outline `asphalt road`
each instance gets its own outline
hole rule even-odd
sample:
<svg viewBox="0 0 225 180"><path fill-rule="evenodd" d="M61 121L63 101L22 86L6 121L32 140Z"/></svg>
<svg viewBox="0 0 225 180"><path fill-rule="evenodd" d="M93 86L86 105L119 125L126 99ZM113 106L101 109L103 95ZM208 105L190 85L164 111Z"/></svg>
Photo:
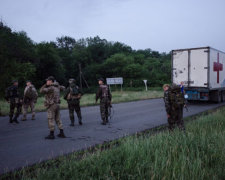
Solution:
<svg viewBox="0 0 225 180"><path fill-rule="evenodd" d="M0 117L1 124L0 125L0 174L14 170L25 166L30 165L62 155L66 154L108 141L112 140L161 125L166 124L167 122L163 99L151 99L153 100L148 100L125 103L115 104L113 105L114 111L114 116L109 125L104 126L100 124L100 119L99 106L85 107L81 109L83 117L83 125L79 126L76 119L76 123L75 127L70 127L69 122L70 124L68 110L61 110L61 117L64 127L65 134L68 138L63 139L56 137L56 140L45 140L44 137L49 134L47 122L46 112L41 112L36 114L36 120L30 120L31 116L29 113L28 120L24 122L10 124L7 117ZM225 103L220 104L198 103L196 104L189 105L189 112L184 111L184 116L189 116L224 105ZM58 129L56 128L56 134L58 134Z"/></svg>

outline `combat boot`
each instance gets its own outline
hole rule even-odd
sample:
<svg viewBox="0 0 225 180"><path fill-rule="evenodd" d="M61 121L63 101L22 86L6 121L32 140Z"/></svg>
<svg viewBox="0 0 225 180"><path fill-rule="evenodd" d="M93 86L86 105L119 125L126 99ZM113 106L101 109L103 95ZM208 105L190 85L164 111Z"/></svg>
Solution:
<svg viewBox="0 0 225 180"><path fill-rule="evenodd" d="M54 132L55 131L50 131L50 134L44 138L47 139L51 139L51 140L55 139Z"/></svg>
<svg viewBox="0 0 225 180"><path fill-rule="evenodd" d="M108 121L108 117L106 117L106 123L110 122Z"/></svg>
<svg viewBox="0 0 225 180"><path fill-rule="evenodd" d="M83 123L82 124L82 120L83 119L79 118L79 125L82 125Z"/></svg>
<svg viewBox="0 0 225 180"><path fill-rule="evenodd" d="M17 119L17 116L13 118L13 122L17 123L18 124L19 123Z"/></svg>
<svg viewBox="0 0 225 180"><path fill-rule="evenodd" d="M32 114L32 119L30 120L35 120L35 116L33 115Z"/></svg>
<svg viewBox="0 0 225 180"><path fill-rule="evenodd" d="M71 122L70 126L74 126L74 117L70 117Z"/></svg>
<svg viewBox="0 0 225 180"><path fill-rule="evenodd" d="M57 136L61 138L66 138L65 134L64 133L63 129L60 129L60 132Z"/></svg>
<svg viewBox="0 0 225 180"><path fill-rule="evenodd" d="M100 124L105 125L106 125L106 121L104 119L102 123Z"/></svg>

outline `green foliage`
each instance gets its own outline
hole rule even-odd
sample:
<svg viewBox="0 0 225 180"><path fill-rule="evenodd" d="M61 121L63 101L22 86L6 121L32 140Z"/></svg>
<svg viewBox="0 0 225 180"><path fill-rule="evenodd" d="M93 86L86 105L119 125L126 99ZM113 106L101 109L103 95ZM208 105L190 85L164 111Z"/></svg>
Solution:
<svg viewBox="0 0 225 180"><path fill-rule="evenodd" d="M31 79L33 78L35 74L36 68L34 64L36 60L35 58L35 54L33 42L28 38L24 32L14 33L11 30L11 29L6 26L5 26L0 21L0 74L1 72L0 80L1 84L0 89L0 95L3 95L4 89L5 91L6 86L10 85L12 80L16 79L20 81L20 83L24 83L27 79Z"/></svg>
<svg viewBox="0 0 225 180"><path fill-rule="evenodd" d="M41 43L36 46L39 62L37 66L37 75L39 82L45 80L48 76L52 75L53 76L60 82L64 82L65 80L65 75L64 77L65 70L61 62L61 59L56 50L51 43Z"/></svg>
<svg viewBox="0 0 225 180"><path fill-rule="evenodd" d="M128 64L125 68L124 66L123 72L125 76L124 76L125 78L134 79L139 78L143 76L143 67L139 64L131 63L133 64Z"/></svg>
<svg viewBox="0 0 225 180"><path fill-rule="evenodd" d="M62 84L67 85L67 80L72 77L76 79L79 84L79 63L81 66L83 75L90 86L96 86L97 82L95 81L100 77L124 77L124 86L135 87L143 86L143 79L147 79L150 86L160 86L164 83L170 83L170 54L162 53L149 49L141 50L133 50L131 47L119 42L110 42L97 36L84 39L80 39L76 40L72 37L64 36L56 39L56 42L47 42L35 43L29 38L25 32L12 32L11 29L0 22L0 69L1 75L0 80L1 84L0 89L0 96L5 88L10 85L10 81L16 78L23 84L26 79L32 80L35 86L38 88L43 84L47 76L52 75ZM82 87L87 87L84 83Z"/></svg>
<svg viewBox="0 0 225 180"><path fill-rule="evenodd" d="M131 62L133 62L133 58L131 56L127 56L121 53L113 55L110 58L106 59L106 60L103 65L103 68L105 72L105 76L103 77L119 77L123 75L123 69Z"/></svg>

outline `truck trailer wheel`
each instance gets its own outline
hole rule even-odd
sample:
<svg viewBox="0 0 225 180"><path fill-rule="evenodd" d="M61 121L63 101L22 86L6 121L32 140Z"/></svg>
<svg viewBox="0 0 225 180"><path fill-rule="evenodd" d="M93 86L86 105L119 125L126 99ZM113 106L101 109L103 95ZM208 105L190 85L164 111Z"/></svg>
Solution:
<svg viewBox="0 0 225 180"><path fill-rule="evenodd" d="M225 91L221 91L221 102L225 102Z"/></svg>
<svg viewBox="0 0 225 180"><path fill-rule="evenodd" d="M211 91L210 94L210 101L217 103L221 103L222 97L221 93L222 95L221 91L215 90L216 91Z"/></svg>

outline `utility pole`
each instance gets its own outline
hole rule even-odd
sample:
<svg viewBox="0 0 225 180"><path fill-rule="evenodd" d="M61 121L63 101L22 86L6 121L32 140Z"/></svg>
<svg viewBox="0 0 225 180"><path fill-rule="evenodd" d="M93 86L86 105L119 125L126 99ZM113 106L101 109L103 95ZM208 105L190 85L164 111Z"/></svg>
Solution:
<svg viewBox="0 0 225 180"><path fill-rule="evenodd" d="M89 88L88 84L84 77L83 73L82 75L81 65L79 62L79 73L80 83L80 87L82 91L82 79L83 79L87 87L88 88Z"/></svg>
<svg viewBox="0 0 225 180"><path fill-rule="evenodd" d="M79 71L80 83L80 87L82 91L82 77L81 64L79 62Z"/></svg>

